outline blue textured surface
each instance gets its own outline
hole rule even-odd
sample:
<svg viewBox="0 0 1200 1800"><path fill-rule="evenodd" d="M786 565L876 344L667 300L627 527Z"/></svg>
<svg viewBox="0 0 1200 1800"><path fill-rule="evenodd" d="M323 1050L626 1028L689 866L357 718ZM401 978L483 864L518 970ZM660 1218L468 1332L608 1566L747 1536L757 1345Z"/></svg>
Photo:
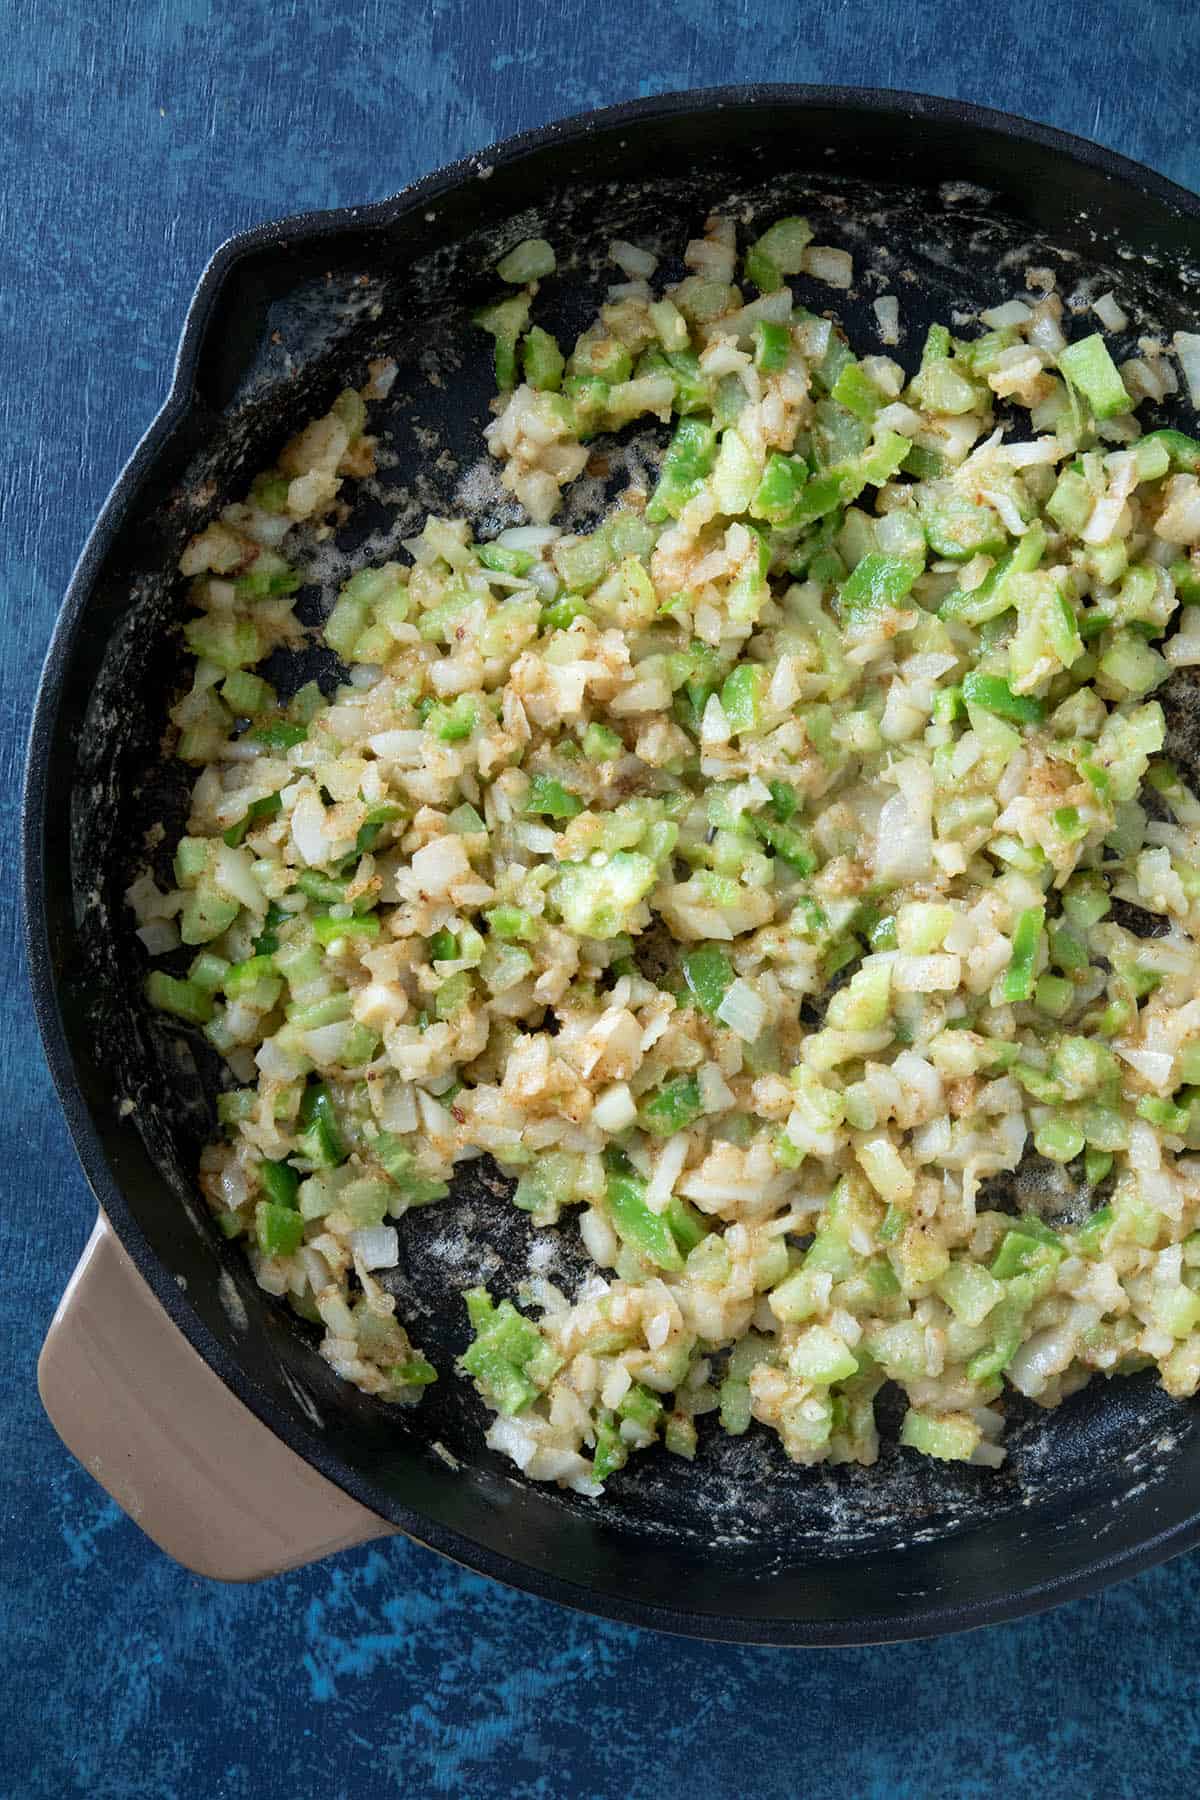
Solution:
<svg viewBox="0 0 1200 1800"><path fill-rule="evenodd" d="M23 988L9 979L0 998L0 1085L6 1097L10 1177L0 1214L0 1409L6 1471L0 1491L0 1795L107 1800L449 1794L762 1796L1166 1795L1189 1791L1197 1750L1195 1644L1200 1622L1200 1554L1042 1619L928 1646L797 1655L679 1643L589 1621L490 1585L402 1542L362 1551L251 1590L218 1589L167 1563L64 1452L37 1406L33 1369L41 1335L86 1235L93 1211L50 1091ZM1094 0L999 0L990 9L834 0L666 0L659 6L530 0L325 0L70 1L0 0L0 372L0 645L0 788L5 867L14 867L15 793L33 679L71 563L112 479L163 396L185 301L206 256L227 234L283 211L378 198L439 163L550 117L643 92L758 78L908 86L1006 107L1096 137L1193 187L1200 186L1200 143L1185 129L1200 50L1200 12L1191 0L1107 0L1104 30ZM16 902L10 885L0 898L6 969L18 960Z"/></svg>

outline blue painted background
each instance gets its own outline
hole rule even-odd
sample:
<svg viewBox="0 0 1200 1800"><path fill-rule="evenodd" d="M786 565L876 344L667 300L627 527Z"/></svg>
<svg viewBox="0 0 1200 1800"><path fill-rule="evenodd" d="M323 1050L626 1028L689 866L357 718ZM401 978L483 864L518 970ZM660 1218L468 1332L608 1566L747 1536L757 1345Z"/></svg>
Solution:
<svg viewBox="0 0 1200 1800"><path fill-rule="evenodd" d="M350 1800L362 1795L631 1796L955 1796L1185 1796L1196 1789L1200 1554L1037 1621L925 1646L801 1655L685 1644L591 1622L494 1587L402 1542L362 1551L251 1590L225 1590L190 1577L161 1557L65 1454L35 1402L34 1367L39 1340L89 1227L92 1208L55 1109L22 986L6 981L0 1001L0 1072L6 1148L0 1243L0 1795L103 1800ZM909 0L662 0L653 8L626 0L417 0L241 0L0 0L0 867L14 868L15 799L31 688L69 568L110 483L163 396L185 301L207 254L229 233L283 211L379 198L443 161L560 114L666 88L765 78L907 86L1007 107L1094 137L1200 188L1200 143L1186 125L1200 54L1200 9L1186 0L998 0L988 9ZM4 967L19 959L15 892L0 892Z"/></svg>

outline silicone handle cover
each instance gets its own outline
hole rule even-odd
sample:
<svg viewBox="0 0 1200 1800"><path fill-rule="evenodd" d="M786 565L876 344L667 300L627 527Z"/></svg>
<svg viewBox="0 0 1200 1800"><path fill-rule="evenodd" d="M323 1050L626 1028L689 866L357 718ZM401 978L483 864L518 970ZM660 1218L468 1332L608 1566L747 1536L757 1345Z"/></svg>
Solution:
<svg viewBox="0 0 1200 1800"><path fill-rule="evenodd" d="M58 1307L39 1360L39 1389L46 1412L69 1450L159 1547L196 1574L228 1581L254 1580L303 1565L347 1547L394 1534L395 1527L335 1487L281 1441L237 1399L171 1322L101 1214Z"/></svg>

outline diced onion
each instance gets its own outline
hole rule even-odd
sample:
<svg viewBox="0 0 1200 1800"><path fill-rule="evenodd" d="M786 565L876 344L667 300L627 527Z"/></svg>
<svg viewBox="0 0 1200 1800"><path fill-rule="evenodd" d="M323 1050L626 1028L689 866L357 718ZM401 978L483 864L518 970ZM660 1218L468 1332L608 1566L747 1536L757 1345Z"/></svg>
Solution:
<svg viewBox="0 0 1200 1800"><path fill-rule="evenodd" d="M367 1270L395 1267L399 1260L399 1242L396 1228L387 1224L356 1229L350 1236L356 1254Z"/></svg>
<svg viewBox="0 0 1200 1800"><path fill-rule="evenodd" d="M874 300L873 307L878 323L880 339L886 345L897 345L900 340L899 307L898 298L894 295L881 295Z"/></svg>
<svg viewBox="0 0 1200 1800"><path fill-rule="evenodd" d="M760 996L746 981L738 978L730 985L717 1009L717 1017L746 1042L754 1043L760 1034L766 1019L766 1006Z"/></svg>
<svg viewBox="0 0 1200 1800"><path fill-rule="evenodd" d="M1178 357L1188 387L1189 397L1193 408L1200 410L1200 333L1178 331L1174 334L1173 346Z"/></svg>

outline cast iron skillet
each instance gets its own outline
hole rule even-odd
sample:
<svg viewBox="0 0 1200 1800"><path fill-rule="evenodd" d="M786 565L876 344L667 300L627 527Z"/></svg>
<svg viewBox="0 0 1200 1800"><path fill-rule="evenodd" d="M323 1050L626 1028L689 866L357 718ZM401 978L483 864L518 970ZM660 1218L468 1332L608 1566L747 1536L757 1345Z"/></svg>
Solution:
<svg viewBox="0 0 1200 1800"><path fill-rule="evenodd" d="M451 1365L466 1341L462 1305L443 1296L481 1278L511 1292L525 1267L526 1231L498 1176L471 1164L448 1202L404 1221L400 1308L443 1376L418 1409L400 1414L340 1383L316 1355L306 1328L256 1288L238 1251L221 1242L192 1195L195 1155L210 1129L216 1065L190 1038L150 1016L137 998L144 961L120 897L155 817L180 818L187 773L161 759L165 709L180 676L181 580L172 572L181 543L347 381L362 382L369 356L394 355L401 377L372 423L385 437L384 467L318 565L321 581L302 597L309 619L367 548L379 554L433 510L468 513L483 536L513 520L478 470L490 382L487 345L466 319L496 285L488 271L507 247L535 232L555 241L561 271L538 303L560 329L583 325L613 235L677 250L713 206L758 218L805 212L818 237L853 249L862 276L840 312L859 342L874 343L873 295L899 294L910 367L927 323L1019 293L1028 263L1054 266L1064 291L1115 288L1130 315L1173 329L1195 320L1200 202L1148 171L1078 140L992 112L910 94L764 86L678 95L625 105L514 139L375 206L294 218L232 240L208 266L188 315L170 397L114 489L74 575L49 653L34 720L25 801L25 876L30 957L38 1016L58 1091L90 1183L133 1259L174 1321L239 1397L323 1474L398 1526L476 1569L598 1614L709 1637L788 1644L849 1643L929 1635L1020 1615L1099 1586L1200 1542L1200 1440L1193 1413L1142 1378L1094 1384L1054 1414L1014 1411L1003 1472L941 1466L888 1447L875 1469L794 1469L759 1427L738 1441L708 1430L692 1467L658 1452L634 1459L600 1504L526 1482L482 1445L483 1410ZM575 1226L559 1232L559 1279L580 1267ZM231 1278L245 1310L227 1306Z"/></svg>

